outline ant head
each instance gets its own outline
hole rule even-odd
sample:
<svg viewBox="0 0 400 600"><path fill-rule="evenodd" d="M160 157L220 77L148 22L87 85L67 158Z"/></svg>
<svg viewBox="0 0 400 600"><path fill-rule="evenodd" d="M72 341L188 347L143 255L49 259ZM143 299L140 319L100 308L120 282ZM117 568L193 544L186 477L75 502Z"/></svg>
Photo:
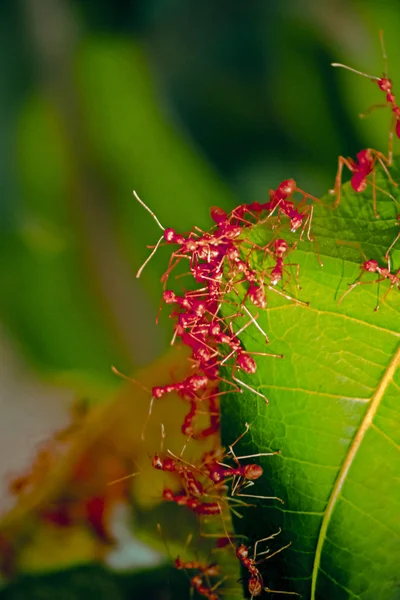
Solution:
<svg viewBox="0 0 400 600"><path fill-rule="evenodd" d="M154 386L151 391L153 397L158 399L162 397L165 393L165 388L161 386Z"/></svg>
<svg viewBox="0 0 400 600"><path fill-rule="evenodd" d="M263 470L261 466L254 464L250 464L245 466L244 471L244 477L249 480L255 480L259 479L262 475L263 474Z"/></svg>
<svg viewBox="0 0 400 600"><path fill-rule="evenodd" d="M184 562L180 559L179 555L174 561L175 567L179 570L185 569L184 568Z"/></svg>
<svg viewBox="0 0 400 600"><path fill-rule="evenodd" d="M174 501L174 497L173 493L171 489L166 488L166 489L163 490L163 499L167 501Z"/></svg>
<svg viewBox="0 0 400 600"><path fill-rule="evenodd" d="M378 262L377 261L372 259L365 262L361 265L361 268L365 271L375 273L377 270L379 266Z"/></svg>
<svg viewBox="0 0 400 600"><path fill-rule="evenodd" d="M270 281L271 285L276 285L282 278L282 268L278 266L276 266L271 272L271 277Z"/></svg>
<svg viewBox="0 0 400 600"><path fill-rule="evenodd" d="M236 550L236 555L238 559L242 561L243 560L247 559L248 557L249 552L247 547L244 545L246 544L242 544L238 546Z"/></svg>
<svg viewBox="0 0 400 600"><path fill-rule="evenodd" d="M276 254L284 254L288 249L288 244L286 240L279 238L274 242L274 249Z"/></svg>
<svg viewBox="0 0 400 600"><path fill-rule="evenodd" d="M392 86L392 81L388 78L385 76L381 77L383 78L377 80L378 87L383 91L386 92L391 92Z"/></svg>
<svg viewBox="0 0 400 600"><path fill-rule="evenodd" d="M210 210L210 215L213 221L218 225L219 225L227 221L228 216L226 212L221 208L216 206L212 206Z"/></svg>
<svg viewBox="0 0 400 600"><path fill-rule="evenodd" d="M163 300L168 304L170 304L175 303L177 298L176 297L175 293L171 290L165 290L163 294Z"/></svg>
<svg viewBox="0 0 400 600"><path fill-rule="evenodd" d="M209 475L210 479L215 483L218 483L222 481L223 479L223 475L221 472L221 468L218 466L216 466L210 470Z"/></svg>
<svg viewBox="0 0 400 600"><path fill-rule="evenodd" d="M194 587L198 587L203 585L203 581L201 576L200 575L196 575L191 578L191 582L193 586Z"/></svg>
<svg viewBox="0 0 400 600"><path fill-rule="evenodd" d="M162 470L163 466L163 462L159 456L157 455L159 454L155 454L152 460L152 466L157 469Z"/></svg>
<svg viewBox="0 0 400 600"><path fill-rule="evenodd" d="M294 193L296 189L296 184L295 180L291 179L290 179L283 181L278 187L276 191L279 194L281 194L287 197L288 197Z"/></svg>
<svg viewBox="0 0 400 600"><path fill-rule="evenodd" d="M207 566L207 574L209 577L213 577L218 576L220 572L220 568L217 564L213 563Z"/></svg>
<svg viewBox="0 0 400 600"><path fill-rule="evenodd" d="M165 241L168 243L175 243L176 241L177 234L176 234L174 229L172 228L166 228L163 235Z"/></svg>
<svg viewBox="0 0 400 600"><path fill-rule="evenodd" d="M357 153L357 160L360 165L366 166L370 165L373 159L370 147Z"/></svg>

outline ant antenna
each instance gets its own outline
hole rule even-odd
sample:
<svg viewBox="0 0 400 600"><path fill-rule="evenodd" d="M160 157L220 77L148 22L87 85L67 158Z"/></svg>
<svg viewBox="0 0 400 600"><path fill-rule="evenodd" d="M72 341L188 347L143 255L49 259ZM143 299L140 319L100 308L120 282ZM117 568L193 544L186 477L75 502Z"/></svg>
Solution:
<svg viewBox="0 0 400 600"><path fill-rule="evenodd" d="M365 77L371 80L375 81L379 81L380 79L379 77L373 76L360 71L346 65L339 63L331 63L331 66L336 67L340 67L350 71L354 73Z"/></svg>
<svg viewBox="0 0 400 600"><path fill-rule="evenodd" d="M161 423L161 443L160 448L161 452L163 452L164 446L164 441L166 437L165 428L163 423Z"/></svg>
<svg viewBox="0 0 400 600"><path fill-rule="evenodd" d="M145 441L145 432L149 423L152 414L152 410L155 398L154 399L154 395L151 399L149 407L149 411L144 425L142 431L141 436L141 440L144 441Z"/></svg>
<svg viewBox="0 0 400 600"><path fill-rule="evenodd" d="M386 77L388 74L388 64L386 50L384 40L384 36L382 28L379 32L380 41L382 53L384 64L384 73Z"/></svg>
<svg viewBox="0 0 400 600"><path fill-rule="evenodd" d="M142 201L135 190L133 190L133 194L134 196L141 205L146 209L156 222L162 231L165 231L165 229L160 222L153 211Z"/></svg>
<svg viewBox="0 0 400 600"><path fill-rule="evenodd" d="M111 366L111 369L113 373L122 379L129 382L139 386L140 387L145 391L149 393L151 391L140 382L139 381L129 377L118 370L115 366Z"/></svg>
<svg viewBox="0 0 400 600"><path fill-rule="evenodd" d="M165 231L165 229L160 222L153 211L142 201L135 190L133 190L133 194L136 199L149 213L153 218L162 231ZM161 236L150 255L139 269L136 274L136 278L140 277L143 270L148 263L156 252L161 242L162 242L165 237Z"/></svg>
<svg viewBox="0 0 400 600"><path fill-rule="evenodd" d="M107 485L110 486L121 482L134 477L139 474L139 472L135 472L112 481L108 482Z"/></svg>

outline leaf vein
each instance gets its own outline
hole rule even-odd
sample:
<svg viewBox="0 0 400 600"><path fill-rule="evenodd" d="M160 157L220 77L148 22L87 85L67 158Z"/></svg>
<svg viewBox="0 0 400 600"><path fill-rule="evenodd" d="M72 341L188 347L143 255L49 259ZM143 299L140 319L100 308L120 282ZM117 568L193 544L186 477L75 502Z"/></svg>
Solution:
<svg viewBox="0 0 400 600"><path fill-rule="evenodd" d="M378 432L391 444L398 450L400 451L400 446L391 438L374 423L371 423L371 427L375 429Z"/></svg>
<svg viewBox="0 0 400 600"><path fill-rule="evenodd" d="M381 381L377 388L375 393L356 434L351 444L346 458L340 470L334 486L323 517L319 536L316 549L312 580L311 600L315 600L316 589L318 573L321 561L322 551L330 520L337 502L342 493L342 489L353 462L358 452L366 433L370 427L386 390L392 380L395 373L400 363L400 348L399 346Z"/></svg>
<svg viewBox="0 0 400 600"><path fill-rule="evenodd" d="M346 496L342 495L341 500L348 504L361 513L364 517L369 519L373 521L379 525L384 529L392 534L396 539L400 537L393 529L387 526L383 523L371 515L371 513L366 513L359 507L348 499Z"/></svg>

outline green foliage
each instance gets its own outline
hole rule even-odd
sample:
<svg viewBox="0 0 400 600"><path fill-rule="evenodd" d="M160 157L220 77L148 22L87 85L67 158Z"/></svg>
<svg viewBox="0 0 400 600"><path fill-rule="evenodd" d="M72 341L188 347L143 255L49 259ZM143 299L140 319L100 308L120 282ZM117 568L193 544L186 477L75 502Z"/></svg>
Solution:
<svg viewBox="0 0 400 600"><path fill-rule="evenodd" d="M280 455L261 459L266 472L254 492L250 487L248 493L280 497L284 504L271 500L259 501L258 508L248 509L236 529L254 541L282 529L281 535L274 540L274 548L292 542L292 546L261 566L266 585L272 589L296 591L309 600L394 600L400 597L399 561L400 463L400 412L399 408L400 368L399 289L394 287L383 303L382 298L389 286L388 280L376 285L377 274L365 274L361 280L371 284L357 286L338 304L341 297L360 274L360 264L367 259L376 259L381 267L385 266L384 255L399 231L396 221L396 203L377 189L379 219L374 219L370 185L364 194L354 193L348 183L342 189L341 204L332 211L332 200L326 197L323 204L315 205L311 232L315 242L298 240L298 234L290 234L299 243L286 262L300 265L299 290L296 286L294 266L285 276L285 293L308 302L309 306L300 305L275 293L273 288L267 289L268 308L263 311L248 305L270 338L268 347L255 327L248 328L239 335L247 351L284 353L284 360L257 356L258 371L254 376L239 375L241 379L267 396L269 405L250 391L222 396L223 444L231 443L243 430L245 421L252 424L251 432L243 439L240 454L280 450ZM246 231L245 247L255 243L263 246L270 241L273 231L270 221ZM274 263L268 255L254 251L251 259L261 270L271 268ZM376 183L383 190L398 194L380 171ZM400 267L399 243L391 253L392 273ZM275 237L290 238L285 227L274 232ZM392 169L394 180L400 181L398 170ZM378 294L381 299L379 310L375 312ZM233 311L226 303L224 313ZM318 264L317 247L323 266Z"/></svg>
<svg viewBox="0 0 400 600"><path fill-rule="evenodd" d="M183 600L189 596L188 583L183 573L179 573L174 569L164 567L135 573L117 574L99 565L90 565L47 575L21 577L9 587L0 593L0 600L20 600L28 598L32 600L128 600L134 598L145 598L150 600L162 597L166 594L172 593Z"/></svg>
<svg viewBox="0 0 400 600"><path fill-rule="evenodd" d="M77 55L76 77L70 81L70 101L75 103L75 113L55 94L50 96L40 92L26 99L17 124L17 163L21 195L18 202L10 203L8 228L0 235L0 313L8 329L19 342L26 355L42 372L65 379L80 388L101 395L118 386L119 380L111 373L110 365L116 363L127 371L131 369L132 358L123 329L128 326L117 310L126 304L134 314L147 310L136 289L128 292L120 279L132 277L149 252L145 245L155 243L161 232L149 215L132 196L133 187L168 226L190 230L195 212L197 226L206 227L209 222L209 206L214 203L229 208L233 200L227 188L184 138L166 121L156 103L156 96L145 58L139 47L130 41L111 38L88 38ZM160 298L159 278L167 256L161 250L154 258L154 269L145 269L144 278L155 310ZM133 328L137 335L149 335L134 322Z"/></svg>

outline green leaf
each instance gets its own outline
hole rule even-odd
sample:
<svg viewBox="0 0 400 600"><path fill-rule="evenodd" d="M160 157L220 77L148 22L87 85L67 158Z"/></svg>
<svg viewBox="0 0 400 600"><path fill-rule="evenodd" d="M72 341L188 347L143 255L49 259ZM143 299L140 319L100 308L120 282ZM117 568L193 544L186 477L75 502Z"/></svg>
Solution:
<svg viewBox="0 0 400 600"><path fill-rule="evenodd" d="M116 387L119 383L109 368L117 359L124 364L129 364L126 351L104 298L99 291L85 234L82 230L76 194L79 187L74 169L74 160L60 114L54 104L41 96L34 96L27 101L20 116L17 131L18 160L21 194L18 202L14 199L9 209L11 213L9 227L0 236L0 281L1 285L0 310L6 325L38 368L103 395Z"/></svg>
<svg viewBox="0 0 400 600"><path fill-rule="evenodd" d="M134 188L144 202L154 211L163 225L177 228L181 231L189 230L195 222L198 227L208 227L210 207L216 204L230 210L235 202L233 195L173 119L173 115L163 113L159 94L154 84L147 60L140 46L127 39L108 37L91 37L82 45L77 66L77 80L81 97L82 121L91 150L93 160L113 190L113 200L111 207L122 242L136 272L150 252L145 245L155 244L161 232L150 216L131 195ZM151 288L154 297L159 301L159 278L164 269L167 255L160 250L144 272L143 279Z"/></svg>
<svg viewBox="0 0 400 600"><path fill-rule="evenodd" d="M165 567L141 572L128 573L121 575L115 573L100 565L92 564L77 568L39 576L23 576L11 585L0 592L0 600L20 600L24 599L39 600L127 600L134 598L144 598L148 599L173 596L183 600L189 597L188 583L183 573L179 573L174 569Z"/></svg>
<svg viewBox="0 0 400 600"><path fill-rule="evenodd" d="M261 310L247 304L271 339L268 347L255 327L248 327L239 335L247 351L283 353L285 359L255 356L258 367L256 375L237 374L240 379L268 398L269 404L248 390L221 396L223 445L231 443L243 431L245 421L253 425L241 443L240 455L280 449L280 455L260 458L266 474L248 493L281 498L284 502L261 500L257 509L248 509L236 528L253 540L265 537L282 528L282 534L269 544L275 549L291 542L292 546L261 565L265 585L275 590L294 591L311 600L395 600L400 598L399 560L400 556L400 415L399 400L400 378L400 290L396 285L382 302L390 282L375 283L378 274L364 274L361 280L370 284L356 286L339 304L341 297L360 274L360 265L367 258L376 260L385 268L385 253L399 232L396 203L385 192L399 194L380 170L377 175L378 220L373 216L371 184L363 194L355 193L347 183L344 187L339 207L332 211L332 198L324 198L324 204L315 204L311 231L315 241L300 241L298 233L290 234L284 216L278 230L273 230L274 218L246 232L243 251L254 243L264 246L273 235L298 243L285 262L299 265L299 291L295 281L296 266L287 268L284 293L310 303L307 307L276 293L272 285L267 291L268 309ZM268 253L253 251L251 260L261 271L273 267L275 261ZM400 268L400 241L391 252L392 273ZM398 162L390 173L399 182ZM225 315L238 310L226 303L224 309ZM247 321L235 319L235 329ZM243 283L238 291L243 299L245 291ZM373 311L380 296L380 310Z"/></svg>

